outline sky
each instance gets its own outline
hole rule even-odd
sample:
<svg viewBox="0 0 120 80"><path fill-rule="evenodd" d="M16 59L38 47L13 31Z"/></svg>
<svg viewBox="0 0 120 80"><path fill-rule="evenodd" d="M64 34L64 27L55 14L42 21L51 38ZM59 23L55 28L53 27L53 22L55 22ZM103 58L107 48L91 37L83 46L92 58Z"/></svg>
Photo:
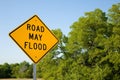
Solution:
<svg viewBox="0 0 120 80"><path fill-rule="evenodd" d="M87 12L93 11L97 8L99 8L105 12L107 12L109 8L111 8L113 4L119 3L120 1L120 0L11 0L0 0L0 64L9 63L9 64L14 63L19 63L23 61L27 61L28 62L33 63L31 60L18 46L9 36L8 34L14 29L23 23L27 20L34 15L37 15L47 26L50 30L59 28L64 33L62 34L68 35L70 31L70 27L74 22L78 20L78 18L84 16L84 13Z"/></svg>

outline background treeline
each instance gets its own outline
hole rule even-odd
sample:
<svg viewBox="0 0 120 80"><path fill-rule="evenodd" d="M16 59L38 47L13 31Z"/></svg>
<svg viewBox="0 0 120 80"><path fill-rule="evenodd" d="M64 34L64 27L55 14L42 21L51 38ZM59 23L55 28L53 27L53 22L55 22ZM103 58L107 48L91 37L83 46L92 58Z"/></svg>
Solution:
<svg viewBox="0 0 120 80"><path fill-rule="evenodd" d="M120 3L113 5L106 13L99 9L95 9L94 11L88 12L85 13L85 16L80 17L79 19L70 26L71 30L68 36L66 36L62 33L60 29L53 30L53 33L58 37L59 41L58 45L53 48L37 65L37 77L42 78L46 80L120 80ZM0 78L3 73L9 73L5 76L16 77L32 77L32 64L30 65L29 63L23 62L24 63L10 65L8 64L5 64L0 67ZM10 67L4 67L5 65L9 65L9 66Z"/></svg>
<svg viewBox="0 0 120 80"><path fill-rule="evenodd" d="M18 64L19 63L11 64L5 63L2 65L0 65L0 78L32 78L32 72L33 74L32 68L33 68L32 64L27 63L29 62L23 61L25 62L22 62Z"/></svg>

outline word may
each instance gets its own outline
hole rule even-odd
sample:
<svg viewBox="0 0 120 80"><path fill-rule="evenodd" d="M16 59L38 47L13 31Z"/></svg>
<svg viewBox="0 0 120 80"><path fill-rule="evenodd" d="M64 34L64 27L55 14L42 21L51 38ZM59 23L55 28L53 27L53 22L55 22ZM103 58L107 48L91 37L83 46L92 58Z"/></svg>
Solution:
<svg viewBox="0 0 120 80"><path fill-rule="evenodd" d="M40 40L41 42L42 38L42 35L40 34L29 33L29 41L30 39L33 40Z"/></svg>

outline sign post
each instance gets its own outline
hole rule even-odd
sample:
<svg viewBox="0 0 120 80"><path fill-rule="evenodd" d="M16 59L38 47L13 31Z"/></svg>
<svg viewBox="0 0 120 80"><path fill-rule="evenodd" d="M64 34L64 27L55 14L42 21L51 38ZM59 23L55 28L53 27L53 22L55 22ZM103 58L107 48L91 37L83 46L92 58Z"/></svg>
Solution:
<svg viewBox="0 0 120 80"><path fill-rule="evenodd" d="M33 80L36 80L36 64L34 62L33 67Z"/></svg>
<svg viewBox="0 0 120 80"><path fill-rule="evenodd" d="M56 37L51 31L42 21L37 15L35 15L29 19L18 27L11 32L10 31L9 35L15 42L26 54L31 60L35 63L38 63L40 59L42 59L43 56L44 58L45 54L46 54L58 43L58 39ZM36 64L34 64L33 68L34 72L34 80L37 78L35 78L36 74Z"/></svg>

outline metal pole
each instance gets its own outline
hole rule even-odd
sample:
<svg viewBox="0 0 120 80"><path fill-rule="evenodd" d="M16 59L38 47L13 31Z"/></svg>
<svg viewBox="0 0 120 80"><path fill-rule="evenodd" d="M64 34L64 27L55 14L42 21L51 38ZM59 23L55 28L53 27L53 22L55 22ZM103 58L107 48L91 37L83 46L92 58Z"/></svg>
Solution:
<svg viewBox="0 0 120 80"><path fill-rule="evenodd" d="M36 65L37 64L33 63L33 80L36 80Z"/></svg>

